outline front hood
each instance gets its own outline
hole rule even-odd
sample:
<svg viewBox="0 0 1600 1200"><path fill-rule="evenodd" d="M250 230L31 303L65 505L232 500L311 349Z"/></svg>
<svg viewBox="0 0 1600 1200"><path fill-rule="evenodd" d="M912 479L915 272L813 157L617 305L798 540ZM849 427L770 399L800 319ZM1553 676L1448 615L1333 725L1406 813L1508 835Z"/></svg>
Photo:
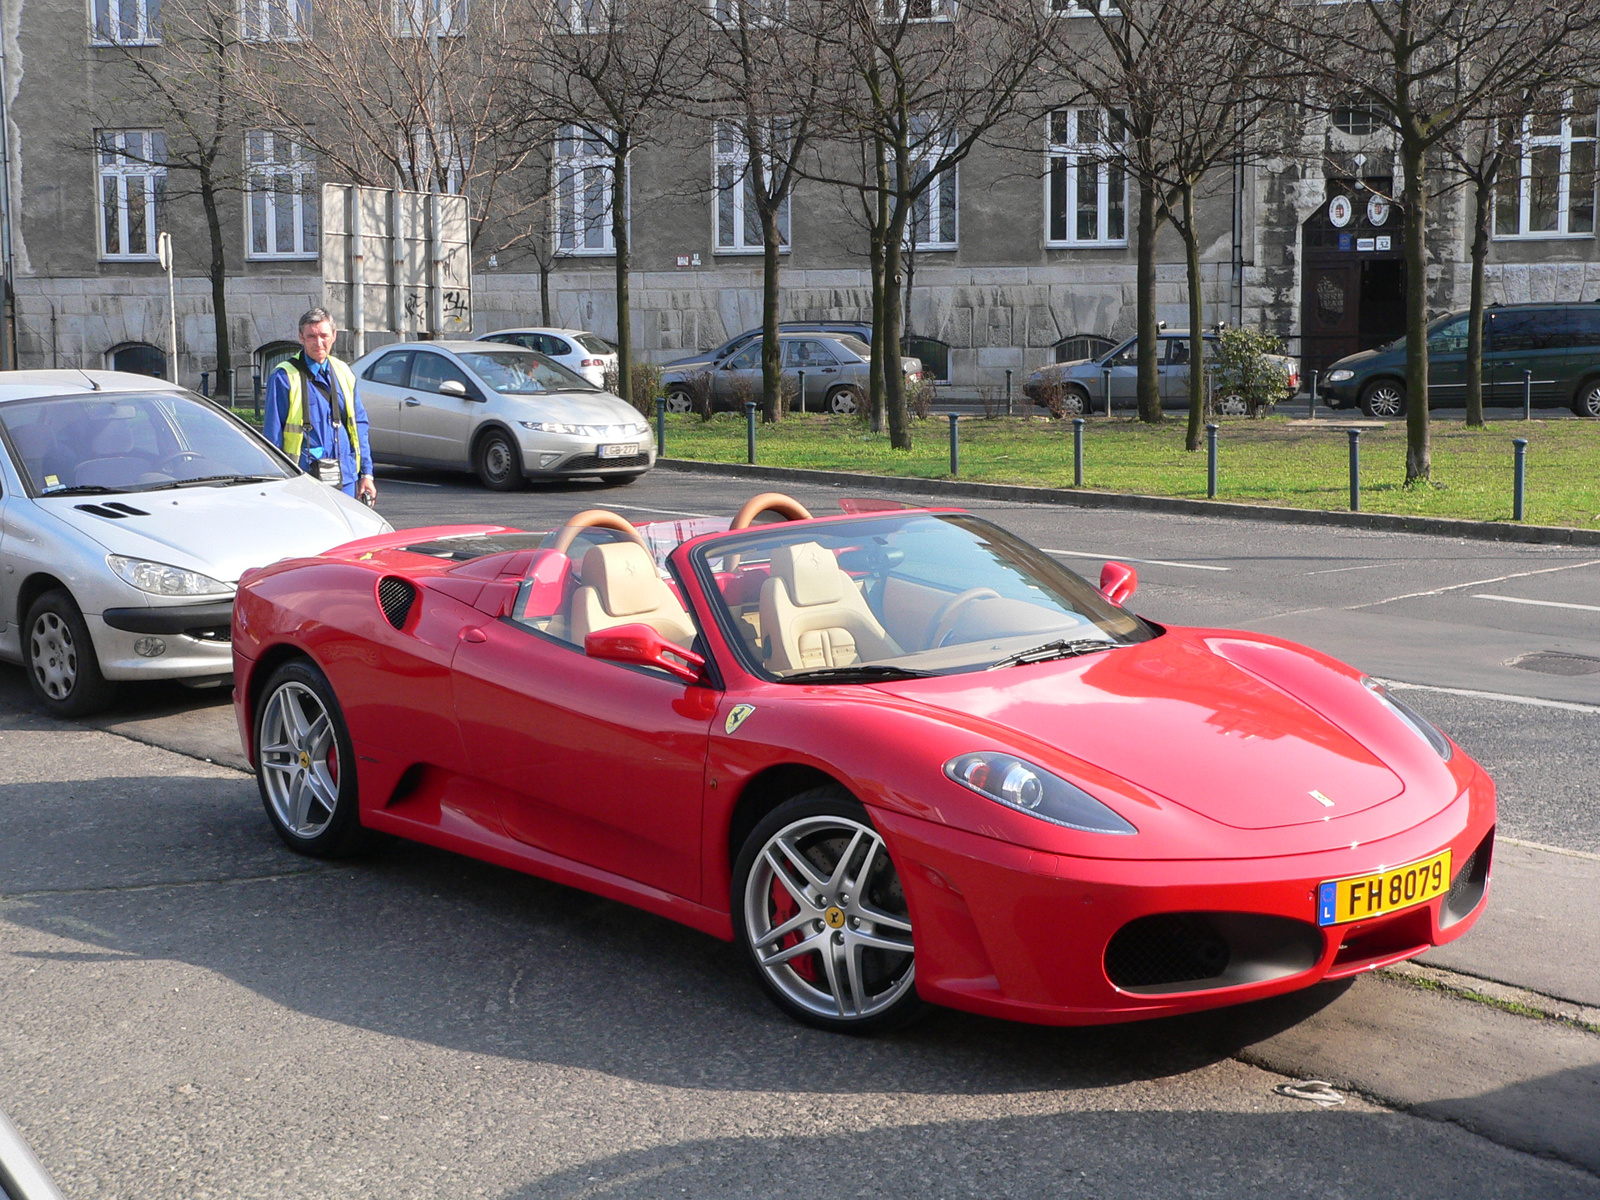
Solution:
<svg viewBox="0 0 1600 1200"><path fill-rule="evenodd" d="M200 486L174 490L102 496L40 497L38 507L114 553L194 570L232 584L247 570L288 558L316 555L335 545L383 532L388 523L364 505L302 474L289 479L267 483L218 487ZM147 514L110 517L94 513L103 501L114 501Z"/></svg>
<svg viewBox="0 0 1600 1200"><path fill-rule="evenodd" d="M663 365L664 373L681 376L702 371L710 371L715 364L715 360L708 354L697 354L671 361Z"/></svg>
<svg viewBox="0 0 1600 1200"><path fill-rule="evenodd" d="M637 409L609 393L560 392L533 396L504 396L514 405L515 411L512 415L526 419L588 425L641 425L647 422Z"/></svg>
<svg viewBox="0 0 1600 1200"><path fill-rule="evenodd" d="M1338 369L1356 369L1380 356L1381 350L1367 349L1352 354L1338 360L1327 368L1328 373Z"/></svg>
<svg viewBox="0 0 1600 1200"><path fill-rule="evenodd" d="M1063 376L1069 369L1081 367L1093 361L1089 359L1078 359L1057 363L1047 364L1034 372L1031 378L1038 379Z"/></svg>
<svg viewBox="0 0 1600 1200"><path fill-rule="evenodd" d="M1205 640L1188 632L1171 631L1146 643L1079 659L894 684L897 694L963 717L978 717L1098 767L1214 821L1238 829L1270 829L1348 816L1391 800L1404 790L1401 778L1372 751L1322 713L1213 650ZM1349 686L1349 680L1317 665L1314 673ZM1313 796L1315 791L1332 801L1331 809Z"/></svg>

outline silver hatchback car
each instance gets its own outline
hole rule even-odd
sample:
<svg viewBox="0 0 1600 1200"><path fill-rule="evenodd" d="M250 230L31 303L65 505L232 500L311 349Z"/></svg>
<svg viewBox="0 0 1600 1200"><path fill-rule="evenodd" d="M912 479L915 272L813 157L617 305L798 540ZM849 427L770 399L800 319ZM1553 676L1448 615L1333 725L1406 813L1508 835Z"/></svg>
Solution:
<svg viewBox="0 0 1600 1200"><path fill-rule="evenodd" d="M619 483L631 482L655 464L656 446L648 424L636 409L542 354L522 347L486 341L430 341L383 346L352 364L368 419L372 456L378 462L474 471L485 488L501 491L515 490L527 479L592 476Z"/></svg>

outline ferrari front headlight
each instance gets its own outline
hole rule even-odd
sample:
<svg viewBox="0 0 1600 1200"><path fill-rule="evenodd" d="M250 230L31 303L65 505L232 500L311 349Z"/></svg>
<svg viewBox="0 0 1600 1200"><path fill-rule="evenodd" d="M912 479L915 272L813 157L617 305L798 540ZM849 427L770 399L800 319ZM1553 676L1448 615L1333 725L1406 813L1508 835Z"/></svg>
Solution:
<svg viewBox="0 0 1600 1200"><path fill-rule="evenodd" d="M106 560L116 574L137 589L150 594L162 596L200 596L233 594L233 586L200 573L161 563L110 554Z"/></svg>
<svg viewBox="0 0 1600 1200"><path fill-rule="evenodd" d="M1415 733L1447 762L1453 757L1453 749L1449 739L1428 720L1409 706L1389 694L1382 684L1372 678L1363 676L1362 684L1376 696Z"/></svg>
<svg viewBox="0 0 1600 1200"><path fill-rule="evenodd" d="M1014 756L998 752L973 752L956 757L944 765L944 773L952 780L989 799L1045 821L1081 831L1124 835L1137 833L1137 829L1114 811L1079 787L1044 769Z"/></svg>

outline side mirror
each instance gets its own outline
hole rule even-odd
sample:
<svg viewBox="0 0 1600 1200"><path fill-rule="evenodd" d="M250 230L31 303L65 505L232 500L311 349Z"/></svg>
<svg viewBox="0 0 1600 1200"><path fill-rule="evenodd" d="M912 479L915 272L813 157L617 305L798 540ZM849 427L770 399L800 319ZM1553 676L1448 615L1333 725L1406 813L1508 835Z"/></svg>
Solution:
<svg viewBox="0 0 1600 1200"><path fill-rule="evenodd" d="M439 384L439 394L461 398L466 398L468 394L466 386L460 380L445 380Z"/></svg>
<svg viewBox="0 0 1600 1200"><path fill-rule="evenodd" d="M664 638L650 625L640 623L612 627L592 632L585 639L586 656L604 660L659 668L688 683L700 682L705 662L703 657Z"/></svg>
<svg viewBox="0 0 1600 1200"><path fill-rule="evenodd" d="M1120 562L1108 561L1103 566L1099 583L1099 590L1111 602L1120 606L1132 598L1138 586L1137 574L1133 568Z"/></svg>

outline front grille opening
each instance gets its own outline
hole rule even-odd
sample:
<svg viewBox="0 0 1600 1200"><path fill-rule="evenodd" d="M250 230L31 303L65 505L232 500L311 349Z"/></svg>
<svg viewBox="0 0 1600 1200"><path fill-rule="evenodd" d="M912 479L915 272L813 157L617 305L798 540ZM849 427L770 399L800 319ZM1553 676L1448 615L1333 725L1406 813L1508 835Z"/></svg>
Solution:
<svg viewBox="0 0 1600 1200"><path fill-rule="evenodd" d="M1340 973L1346 968L1359 970L1425 950L1431 945L1431 914L1427 905L1352 931L1346 936L1335 956L1332 972Z"/></svg>
<svg viewBox="0 0 1600 1200"><path fill-rule="evenodd" d="M1485 893L1492 857L1494 834L1492 828L1480 844L1462 865L1454 878L1440 910L1440 928L1447 928L1471 914L1481 901Z"/></svg>
<svg viewBox="0 0 1600 1200"><path fill-rule="evenodd" d="M386 576L379 581L377 591L379 603L389 623L397 630L403 627L410 613L416 597L416 589L411 583L398 577Z"/></svg>
<svg viewBox="0 0 1600 1200"><path fill-rule="evenodd" d="M1193 912L1158 914L1136 919L1121 928L1108 944L1105 955L1106 976L1118 989L1139 994L1161 994L1212 989L1280 979L1312 969L1320 959L1325 945L1321 930L1306 922L1265 914Z"/></svg>
<svg viewBox="0 0 1600 1200"><path fill-rule="evenodd" d="M633 456L602 459L592 454L575 456L559 467L560 473L576 473L601 469L636 467L645 467L649 465L649 453L645 452Z"/></svg>

